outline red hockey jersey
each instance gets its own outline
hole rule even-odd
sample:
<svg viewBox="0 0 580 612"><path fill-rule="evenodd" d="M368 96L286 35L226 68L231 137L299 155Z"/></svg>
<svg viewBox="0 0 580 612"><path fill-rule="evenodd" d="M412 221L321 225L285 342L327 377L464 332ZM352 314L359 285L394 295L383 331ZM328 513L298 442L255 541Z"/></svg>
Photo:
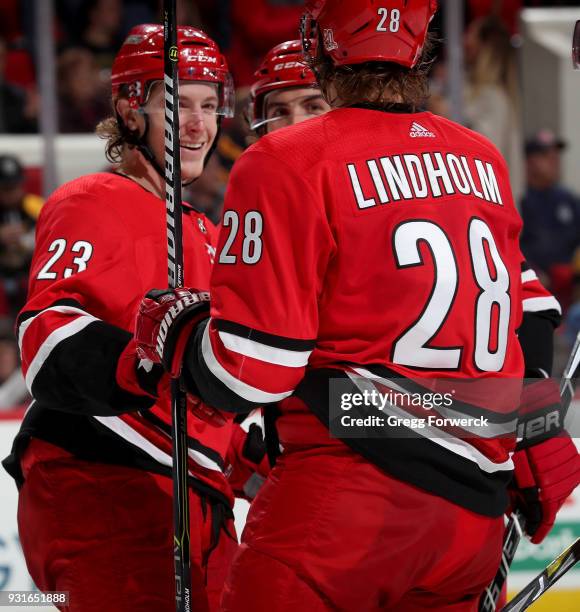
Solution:
<svg viewBox="0 0 580 612"><path fill-rule="evenodd" d="M341 109L263 138L242 156L231 173L212 283L212 320L196 334L196 345L188 357L189 367L205 401L226 410L247 410L257 405L281 402L280 441L329 443L317 420L306 416L306 408L328 424L328 380L355 372L383 382L394 377L521 378L525 368L517 333L524 306L531 310L559 310L557 302L525 271L518 244L521 221L513 203L505 161L488 139L432 113L395 114L360 108ZM483 514L500 515L506 506L505 484L511 477L511 440L484 441L480 444L458 438L446 443L419 436L413 440L343 440L392 474ZM477 407L493 420L495 411Z"/></svg>
<svg viewBox="0 0 580 612"><path fill-rule="evenodd" d="M171 413L167 385L160 385L161 398L155 401L147 392L153 393L162 374L159 366L136 360L132 338L135 316L142 297L150 288L167 286L167 260L166 215L164 202L122 175L101 173L79 178L57 189L43 208L37 228L36 248L31 270L28 302L19 316L18 331L24 377L34 401L24 420L14 451L31 435L64 448L80 458L109 463L119 463L168 474L171 469ZM230 442L232 423L216 429L188 413L190 471L196 486L214 493L231 503L231 492L224 475L226 451ZM191 286L207 290L215 252L214 239L216 230L203 215L188 207L183 207L184 279Z"/></svg>

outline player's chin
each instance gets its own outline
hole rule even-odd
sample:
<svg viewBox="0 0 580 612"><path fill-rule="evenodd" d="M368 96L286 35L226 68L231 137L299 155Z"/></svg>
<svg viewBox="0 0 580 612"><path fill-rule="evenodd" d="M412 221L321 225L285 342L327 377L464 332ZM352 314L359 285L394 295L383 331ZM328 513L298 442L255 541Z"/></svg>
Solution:
<svg viewBox="0 0 580 612"><path fill-rule="evenodd" d="M197 178L202 174L204 167L204 158L192 160L182 160L181 167L182 182L186 183L191 181Z"/></svg>

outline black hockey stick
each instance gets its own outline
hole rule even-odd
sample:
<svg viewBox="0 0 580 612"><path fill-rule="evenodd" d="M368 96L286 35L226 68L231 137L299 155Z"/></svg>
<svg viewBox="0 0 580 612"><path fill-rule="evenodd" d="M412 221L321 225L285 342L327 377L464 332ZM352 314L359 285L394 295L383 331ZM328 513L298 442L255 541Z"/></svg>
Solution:
<svg viewBox="0 0 580 612"><path fill-rule="evenodd" d="M564 574L580 561L580 538L578 538L555 559L531 582L502 609L502 612L519 612L526 609L561 578Z"/></svg>
<svg viewBox="0 0 580 612"><path fill-rule="evenodd" d="M165 96L165 161L166 207L168 257L168 281L171 288L183 286L183 269L181 177L179 131L179 96L178 69L179 53L177 43L176 0L164 0L164 74ZM171 385L173 461L174 560L176 612L191 612L191 581L190 538L188 483L187 418L186 395L178 378L172 378Z"/></svg>
<svg viewBox="0 0 580 612"><path fill-rule="evenodd" d="M478 610L480 612L494 612L500 595L506 580L509 569L514 559L517 548L522 537L525 526L525 520L519 511L515 511L510 518L505 531L504 536L500 565L494 578L490 584L485 590L480 599Z"/></svg>
<svg viewBox="0 0 580 612"><path fill-rule="evenodd" d="M510 518L504 536L500 566L493 580L481 596L478 609L479 612L495 612L497 602L506 580L508 572L525 528L525 519L519 511L515 511ZM563 374L560 386L562 425L574 395L574 375L580 363L580 332L579 332L570 355Z"/></svg>

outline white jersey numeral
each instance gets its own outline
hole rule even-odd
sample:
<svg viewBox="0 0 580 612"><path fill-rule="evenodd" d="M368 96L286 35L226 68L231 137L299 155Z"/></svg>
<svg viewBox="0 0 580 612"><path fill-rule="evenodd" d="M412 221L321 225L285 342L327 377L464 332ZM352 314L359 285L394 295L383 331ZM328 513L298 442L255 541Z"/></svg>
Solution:
<svg viewBox="0 0 580 612"><path fill-rule="evenodd" d="M243 263L251 265L257 263L260 259L262 255L263 216L257 211L250 211L245 214L243 223L244 227L244 235L241 252ZM220 253L218 261L221 264L235 264L237 261L237 255L230 252L236 238L240 225L239 215L236 211L229 210L224 213L222 224L224 228L229 227L229 234Z"/></svg>
<svg viewBox="0 0 580 612"><path fill-rule="evenodd" d="M377 10L378 14L381 18L379 23L377 26L376 31L383 32L389 31L393 33L398 32L400 25L400 9L392 9L390 12L390 20L389 17L389 9L382 7ZM385 24L388 19L388 30Z"/></svg>
<svg viewBox="0 0 580 612"><path fill-rule="evenodd" d="M399 269L424 264L418 245L423 241L428 246L433 262L435 277L430 295L419 317L394 343L392 357L394 363L416 368L439 369L459 369L462 347L429 347L429 343L444 325L451 310L458 288L458 268L452 246L444 231L435 223L428 221L409 221L397 226L393 236L393 249ZM468 236L470 257L475 282L480 289L475 308L475 333L474 364L479 370L493 372L501 370L504 364L507 345L511 306L509 291L509 273L499 253L490 229L484 221L475 218L470 221ZM495 323L496 332L492 332L492 323L495 319Z"/></svg>
<svg viewBox="0 0 580 612"><path fill-rule="evenodd" d="M509 291L509 275L507 269L500 256L489 227L480 219L472 219L469 228L469 240L472 265L476 282L481 291L477 299L475 320L476 326L474 361L476 366L482 371L495 372L501 370L505 359L511 307ZM495 350L490 350L491 329L494 304L497 308L497 336ZM496 272L493 278L487 261L485 244Z"/></svg>
<svg viewBox="0 0 580 612"><path fill-rule="evenodd" d="M80 240L74 243L70 249L72 253L80 253L80 256L73 258L73 262L76 266L76 269L66 267L63 272L63 278L67 278L76 273L81 272L87 269L87 265L93 253L93 248L92 244L86 241ZM48 260L37 275L37 280L54 280L58 278L58 273L50 268L64 255L67 247L67 241L62 238L56 238L48 248L48 252L56 252Z"/></svg>

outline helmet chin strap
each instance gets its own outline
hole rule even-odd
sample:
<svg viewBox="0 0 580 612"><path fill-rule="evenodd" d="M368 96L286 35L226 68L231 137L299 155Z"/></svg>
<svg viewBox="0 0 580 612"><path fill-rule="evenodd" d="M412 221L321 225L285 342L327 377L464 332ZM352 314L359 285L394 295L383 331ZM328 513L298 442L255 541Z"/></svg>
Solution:
<svg viewBox="0 0 580 612"><path fill-rule="evenodd" d="M165 171L157 161L154 154L147 141L147 136L149 131L150 123L148 115L144 113L145 129L142 135L136 138L136 146L146 159L163 179L165 178Z"/></svg>

